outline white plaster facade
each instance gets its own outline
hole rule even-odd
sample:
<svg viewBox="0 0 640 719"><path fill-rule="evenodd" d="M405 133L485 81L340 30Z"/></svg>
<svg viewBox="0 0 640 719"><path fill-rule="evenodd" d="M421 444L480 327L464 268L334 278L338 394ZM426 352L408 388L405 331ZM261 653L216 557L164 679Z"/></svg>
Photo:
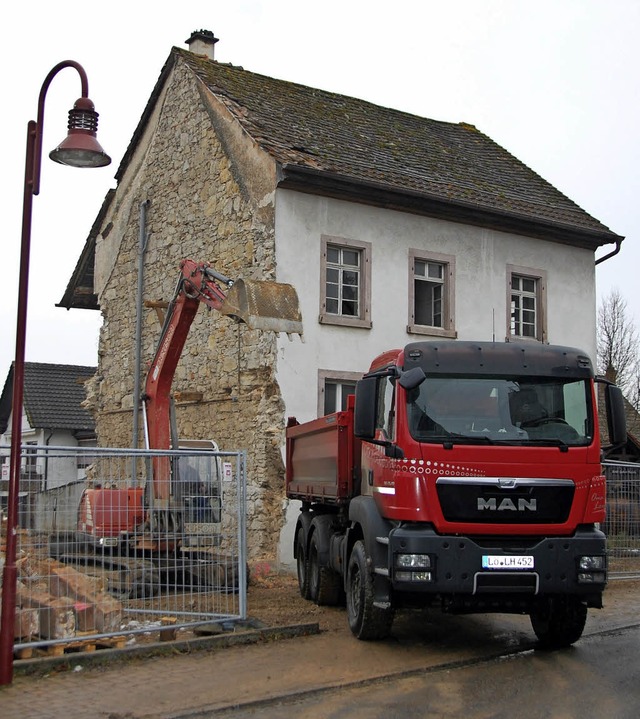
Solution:
<svg viewBox="0 0 640 719"><path fill-rule="evenodd" d="M279 189L276 194L276 248L278 281L293 283L298 291L304 325L304 344L281 337L278 344L277 380L286 408L286 414L303 422L318 416L318 368L340 372L365 373L372 359L380 352L431 337L407 332L410 248L455 257L455 328L457 339L504 342L510 310L507 291L508 266L536 268L546 272L547 300L547 342L582 348L595 361L596 341L595 314L595 269L593 252L553 242L396 211ZM321 286L320 263L322 236L371 243L371 329L319 324ZM298 502L287 509L287 522L280 539L280 561L287 566L292 563L293 530Z"/></svg>
<svg viewBox="0 0 640 719"><path fill-rule="evenodd" d="M452 255L456 258L455 299L455 329L460 340L504 341L509 311L507 300L507 265L513 265L544 269L547 274L548 343L579 347L595 359L595 270L593 253L587 250L482 228L278 189L276 210L277 280L294 284L298 291L304 324L304 344L279 338L278 380L288 412L303 422L317 416L317 368L357 372L366 372L372 359L380 352L428 337L407 332L409 248L415 248ZM321 279L319 270L322 235L372 243L371 272L371 329L324 325L319 323Z"/></svg>

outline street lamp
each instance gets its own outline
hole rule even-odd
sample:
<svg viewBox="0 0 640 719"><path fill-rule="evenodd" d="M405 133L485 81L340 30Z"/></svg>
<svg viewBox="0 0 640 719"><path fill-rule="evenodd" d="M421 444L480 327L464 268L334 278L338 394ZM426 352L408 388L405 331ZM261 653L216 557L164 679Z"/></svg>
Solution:
<svg viewBox="0 0 640 719"><path fill-rule="evenodd" d="M17 576L16 553L21 456L22 419L30 243L33 196L39 194L45 95L54 77L64 68L74 67L80 76L82 96L76 101L69 114L67 138L48 156L56 162L73 167L104 167L112 162L96 139L98 115L88 95L88 81L84 70L76 61L67 60L56 65L45 78L39 95L37 121L29 121L27 135L18 300L15 355L13 371L12 419L5 563L2 576L2 614L0 626L0 685L11 683L13 674L13 654Z"/></svg>

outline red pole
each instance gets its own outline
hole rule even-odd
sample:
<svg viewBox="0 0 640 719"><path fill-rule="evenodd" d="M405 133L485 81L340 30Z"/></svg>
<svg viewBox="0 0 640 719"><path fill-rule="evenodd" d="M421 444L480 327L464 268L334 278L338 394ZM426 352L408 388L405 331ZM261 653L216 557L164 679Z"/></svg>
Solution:
<svg viewBox="0 0 640 719"><path fill-rule="evenodd" d="M18 504L21 468L21 448L25 350L31 226L32 217L34 152L39 129L34 121L30 121L28 125L23 210L15 357L13 369L12 424L8 502L6 548L2 587L2 613L0 627L0 685L11 683L13 672L13 644L15 620L17 571L16 560L18 513Z"/></svg>
<svg viewBox="0 0 640 719"><path fill-rule="evenodd" d="M0 685L11 684L13 676L13 653L16 610L17 567L16 558L21 459L22 422L28 291L33 197L39 193L44 106L47 89L57 73L64 68L73 67L80 74L82 97L84 110L92 111L93 105L88 98L88 84L85 70L75 61L67 60L56 65L47 75L39 93L37 122L30 121L28 125L24 190L16 336L15 357L13 368L12 425L8 495L7 530L5 561L2 576L2 613L0 623ZM75 145L71 142L65 157L65 163L77 166L102 166L111 162L96 142L88 144L79 139ZM87 153L92 159L98 156L98 161L87 165ZM70 122L68 139L73 135Z"/></svg>

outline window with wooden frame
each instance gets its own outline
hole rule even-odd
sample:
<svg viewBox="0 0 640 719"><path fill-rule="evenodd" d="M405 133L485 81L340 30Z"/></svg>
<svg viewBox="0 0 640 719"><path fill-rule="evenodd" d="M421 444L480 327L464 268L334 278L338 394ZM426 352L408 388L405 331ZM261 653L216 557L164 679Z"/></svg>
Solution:
<svg viewBox="0 0 640 719"><path fill-rule="evenodd" d="M536 340L542 342L546 341L547 334L546 321L546 271L529 268L507 265L508 285L508 315L507 338Z"/></svg>
<svg viewBox="0 0 640 719"><path fill-rule="evenodd" d="M454 294L455 260L453 256L419 250L409 249L409 297L408 304L409 314L407 331L411 333L432 335L453 338L457 337L454 321Z"/></svg>
<svg viewBox="0 0 640 719"><path fill-rule="evenodd" d="M367 328L371 328L370 305L371 267L371 244L339 238L323 236L321 246L321 284L319 321L324 324L331 324Z"/></svg>

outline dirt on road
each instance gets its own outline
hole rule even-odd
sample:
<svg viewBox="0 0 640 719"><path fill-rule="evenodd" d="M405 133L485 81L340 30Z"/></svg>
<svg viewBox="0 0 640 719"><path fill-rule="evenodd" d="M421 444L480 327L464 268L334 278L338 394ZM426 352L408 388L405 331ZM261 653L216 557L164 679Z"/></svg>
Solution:
<svg viewBox="0 0 640 719"><path fill-rule="evenodd" d="M344 607L331 607L319 606L301 597L296 576L288 573L273 571L252 574L247 594L247 612L249 617L258 621L269 627L295 624L318 623L322 631L343 631L347 626L346 612Z"/></svg>
<svg viewBox="0 0 640 719"><path fill-rule="evenodd" d="M269 627L316 622L323 632L349 632L345 607L334 607L318 606L300 596L296 575L274 571L265 571L252 575L247 595L248 616L259 621ZM590 609L587 628L596 631L599 625L616 617L623 623L634 623L638 621L638 602L640 583L636 580L612 580L604 592L604 610ZM396 631L402 625L410 623L416 612L406 612L399 613L394 624ZM437 623L441 617L440 613L436 608L428 612L430 620ZM417 612L423 615L423 621L425 612Z"/></svg>

